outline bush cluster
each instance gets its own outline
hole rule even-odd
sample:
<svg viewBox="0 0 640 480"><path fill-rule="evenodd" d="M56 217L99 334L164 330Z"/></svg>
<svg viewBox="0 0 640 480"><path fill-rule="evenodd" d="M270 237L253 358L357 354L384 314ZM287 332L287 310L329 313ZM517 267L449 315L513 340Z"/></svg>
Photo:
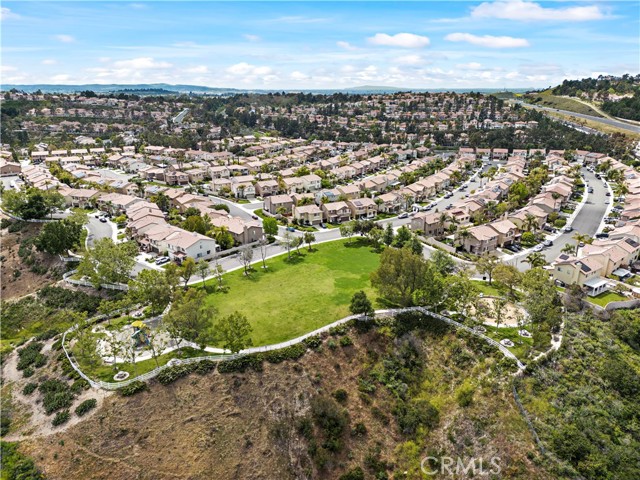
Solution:
<svg viewBox="0 0 640 480"><path fill-rule="evenodd" d="M140 392L144 391L148 389L148 384L142 381L135 380L131 383L127 385L120 388L119 391L122 396L132 396Z"/></svg>
<svg viewBox="0 0 640 480"><path fill-rule="evenodd" d="M39 342L32 342L18 351L19 360L16 368L19 370L24 370L32 366L36 368L44 366L47 360L46 356L40 353L43 347L43 344Z"/></svg>
<svg viewBox="0 0 640 480"><path fill-rule="evenodd" d="M166 385L171 383L195 371L198 363L189 363L191 364L174 365L176 366L169 367L161 371L156 378L161 384Z"/></svg>
<svg viewBox="0 0 640 480"><path fill-rule="evenodd" d="M76 415L81 416L85 415L88 412L97 406L97 400L92 398L84 401L77 406L75 410Z"/></svg>
<svg viewBox="0 0 640 480"><path fill-rule="evenodd" d="M80 291L73 291L65 288L53 286L46 286L38 291L38 297L46 306L58 309L69 309L86 312L90 315L96 314L101 300L99 297L90 295Z"/></svg>
<svg viewBox="0 0 640 480"><path fill-rule="evenodd" d="M318 335L314 335L303 340L303 343L310 349L314 349L314 350L318 348L322 345L322 338Z"/></svg>
<svg viewBox="0 0 640 480"><path fill-rule="evenodd" d="M47 415L50 415L58 410L67 409L71 406L74 394L68 384L56 379L48 379L41 383L38 388L40 392L44 394L43 401L43 406Z"/></svg>
<svg viewBox="0 0 640 480"><path fill-rule="evenodd" d="M22 391L23 395L29 395L34 392L37 388L39 386L35 383L31 382L26 384Z"/></svg>
<svg viewBox="0 0 640 480"><path fill-rule="evenodd" d="M262 354L264 360L268 361L270 363L280 363L286 360L295 360L303 356L307 349L306 343L305 345L304 342L280 349L266 352Z"/></svg>
<svg viewBox="0 0 640 480"><path fill-rule="evenodd" d="M218 364L218 373L233 373L244 372L248 369L251 369L255 371L262 371L262 357L258 354L253 354L249 355L245 355L235 359L223 361Z"/></svg>
<svg viewBox="0 0 640 480"><path fill-rule="evenodd" d="M54 426L58 426L63 424L67 422L70 418L70 414L69 410L63 410L65 411L61 411L56 414L52 421L52 425Z"/></svg>

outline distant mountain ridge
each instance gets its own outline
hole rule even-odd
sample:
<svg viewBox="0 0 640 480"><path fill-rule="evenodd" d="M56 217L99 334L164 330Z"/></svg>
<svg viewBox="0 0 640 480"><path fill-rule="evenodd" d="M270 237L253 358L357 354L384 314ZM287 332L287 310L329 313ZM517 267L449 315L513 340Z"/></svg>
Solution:
<svg viewBox="0 0 640 480"><path fill-rule="evenodd" d="M429 88L410 88L387 86L379 86L367 85L336 89L242 89L179 84L175 85L160 83L158 84L89 84L69 85L47 84L6 84L0 86L3 91L14 89L32 93L39 90L46 93L73 93L88 90L98 93L119 93L123 92L143 94L148 90L150 95L167 94L196 94L229 95L245 93L257 93L262 94L280 92L294 93L298 92L324 94L338 93L371 94L379 93L386 94L401 92L431 92L435 93L451 91L461 93L469 92L490 93L503 91L506 89L474 88L459 89ZM508 90L522 92L529 90L526 88Z"/></svg>

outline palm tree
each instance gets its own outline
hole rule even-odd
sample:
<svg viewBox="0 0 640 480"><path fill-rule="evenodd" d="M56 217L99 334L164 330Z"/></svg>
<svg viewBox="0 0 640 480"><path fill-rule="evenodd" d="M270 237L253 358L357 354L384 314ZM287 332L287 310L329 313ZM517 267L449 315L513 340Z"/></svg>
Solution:
<svg viewBox="0 0 640 480"><path fill-rule="evenodd" d="M577 255L579 247L580 247L580 243L588 243L592 240L590 236L588 235L577 232L573 235L572 239L577 241L577 243L575 247L575 254Z"/></svg>
<svg viewBox="0 0 640 480"><path fill-rule="evenodd" d="M572 245L573 244L567 243L561 250L562 253L573 254L576 249L577 248Z"/></svg>
<svg viewBox="0 0 640 480"><path fill-rule="evenodd" d="M526 212L525 217L525 218L523 222L523 226L527 232L534 230L534 233L538 226L537 218L532 214Z"/></svg>
<svg viewBox="0 0 640 480"><path fill-rule="evenodd" d="M629 193L629 189L626 183L625 182L621 182L616 185L614 189L614 193L618 196L623 196Z"/></svg>
<svg viewBox="0 0 640 480"><path fill-rule="evenodd" d="M530 264L531 268L544 267L547 263L545 256L540 252L533 252L526 256L526 259L522 262Z"/></svg>

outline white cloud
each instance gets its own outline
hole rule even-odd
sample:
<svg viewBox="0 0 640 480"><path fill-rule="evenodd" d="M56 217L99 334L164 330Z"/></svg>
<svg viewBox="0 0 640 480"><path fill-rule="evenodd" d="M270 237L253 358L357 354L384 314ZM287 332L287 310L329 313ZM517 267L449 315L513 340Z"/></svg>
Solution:
<svg viewBox="0 0 640 480"><path fill-rule="evenodd" d="M128 60L123 60L114 62L114 66L117 68L138 70L157 69L161 69L173 67L171 63L160 61L156 61L150 57L141 57Z"/></svg>
<svg viewBox="0 0 640 480"><path fill-rule="evenodd" d="M266 80L271 77L271 75L273 72L272 68L267 66L258 66L250 64L245 62L240 62L242 63L235 64L227 68L226 71L228 73L235 76L257 76L262 78Z"/></svg>
<svg viewBox="0 0 640 480"><path fill-rule="evenodd" d="M426 63L425 59L421 55L406 55L398 57L394 60L397 63L403 65L408 65L412 66L419 65Z"/></svg>
<svg viewBox="0 0 640 480"><path fill-rule="evenodd" d="M352 51L357 50L357 47L356 47L352 45L348 42L344 41L340 41L336 42L336 45L346 50L348 50Z"/></svg>
<svg viewBox="0 0 640 480"><path fill-rule="evenodd" d="M399 33L394 35L390 35L382 33L378 33L372 37L368 38L369 43L376 45L397 47L404 48L420 48L428 46L430 43L429 37L408 33Z"/></svg>
<svg viewBox="0 0 640 480"><path fill-rule="evenodd" d="M603 11L596 5L570 7L558 8L546 8L537 3L523 0L509 0L507 1L500 0L492 2L486 2L477 6L472 9L471 16L477 18L494 18L523 21L585 21L602 19L606 16Z"/></svg>
<svg viewBox="0 0 640 480"><path fill-rule="evenodd" d="M54 39L60 42L65 43L71 43L75 42L75 38L73 36L65 34L59 34L54 36Z"/></svg>
<svg viewBox="0 0 640 480"><path fill-rule="evenodd" d="M309 78L309 76L299 71L295 71L290 74L291 79L298 81L308 80Z"/></svg>
<svg viewBox="0 0 640 480"><path fill-rule="evenodd" d="M41 61L41 64L46 65L53 65L57 63L57 60L53 59L45 59Z"/></svg>
<svg viewBox="0 0 640 480"><path fill-rule="evenodd" d="M17 19L21 17L10 10L10 9L5 7L1 7L0 10L0 20L2 21L12 19Z"/></svg>
<svg viewBox="0 0 640 480"><path fill-rule="evenodd" d="M251 42L257 42L261 40L261 37L257 35L251 34L243 34L243 37L247 40Z"/></svg>
<svg viewBox="0 0 640 480"><path fill-rule="evenodd" d="M14 66L4 65L0 65L0 72L4 73L8 72L12 72L17 71L17 68Z"/></svg>
<svg viewBox="0 0 640 480"><path fill-rule="evenodd" d="M67 82L71 79L70 75L66 74L59 74L51 77L51 81L54 83L58 83Z"/></svg>
<svg viewBox="0 0 640 480"><path fill-rule="evenodd" d="M468 62L470 63L457 64L456 67L466 69L477 70L481 68L482 68L482 64L475 62Z"/></svg>
<svg viewBox="0 0 640 480"><path fill-rule="evenodd" d="M147 7L147 5L146 4L138 3L133 3L129 4L129 6L130 8L138 10L146 9Z"/></svg>
<svg viewBox="0 0 640 480"><path fill-rule="evenodd" d="M204 74L209 73L209 70L207 66L203 65L199 65L194 67L188 68L185 70L187 73L198 74Z"/></svg>
<svg viewBox="0 0 640 480"><path fill-rule="evenodd" d="M526 47L530 45L529 42L525 39L506 36L494 36L488 35L480 36L467 33L452 33L445 37L446 40L454 42L466 42L474 45L491 48L511 48Z"/></svg>

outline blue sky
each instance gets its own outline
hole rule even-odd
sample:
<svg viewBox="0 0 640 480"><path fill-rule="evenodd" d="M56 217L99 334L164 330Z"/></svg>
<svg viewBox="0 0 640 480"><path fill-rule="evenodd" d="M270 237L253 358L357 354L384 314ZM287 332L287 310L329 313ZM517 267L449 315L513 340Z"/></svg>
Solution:
<svg viewBox="0 0 640 480"><path fill-rule="evenodd" d="M1 12L2 83L179 83L236 88L340 88L362 85L381 85L418 88L473 88L540 87L554 85L567 78L640 72L640 3L636 0L619 2L587 1L536 2L525 0L492 0L484 2L233 2L62 2L2 1Z"/></svg>

